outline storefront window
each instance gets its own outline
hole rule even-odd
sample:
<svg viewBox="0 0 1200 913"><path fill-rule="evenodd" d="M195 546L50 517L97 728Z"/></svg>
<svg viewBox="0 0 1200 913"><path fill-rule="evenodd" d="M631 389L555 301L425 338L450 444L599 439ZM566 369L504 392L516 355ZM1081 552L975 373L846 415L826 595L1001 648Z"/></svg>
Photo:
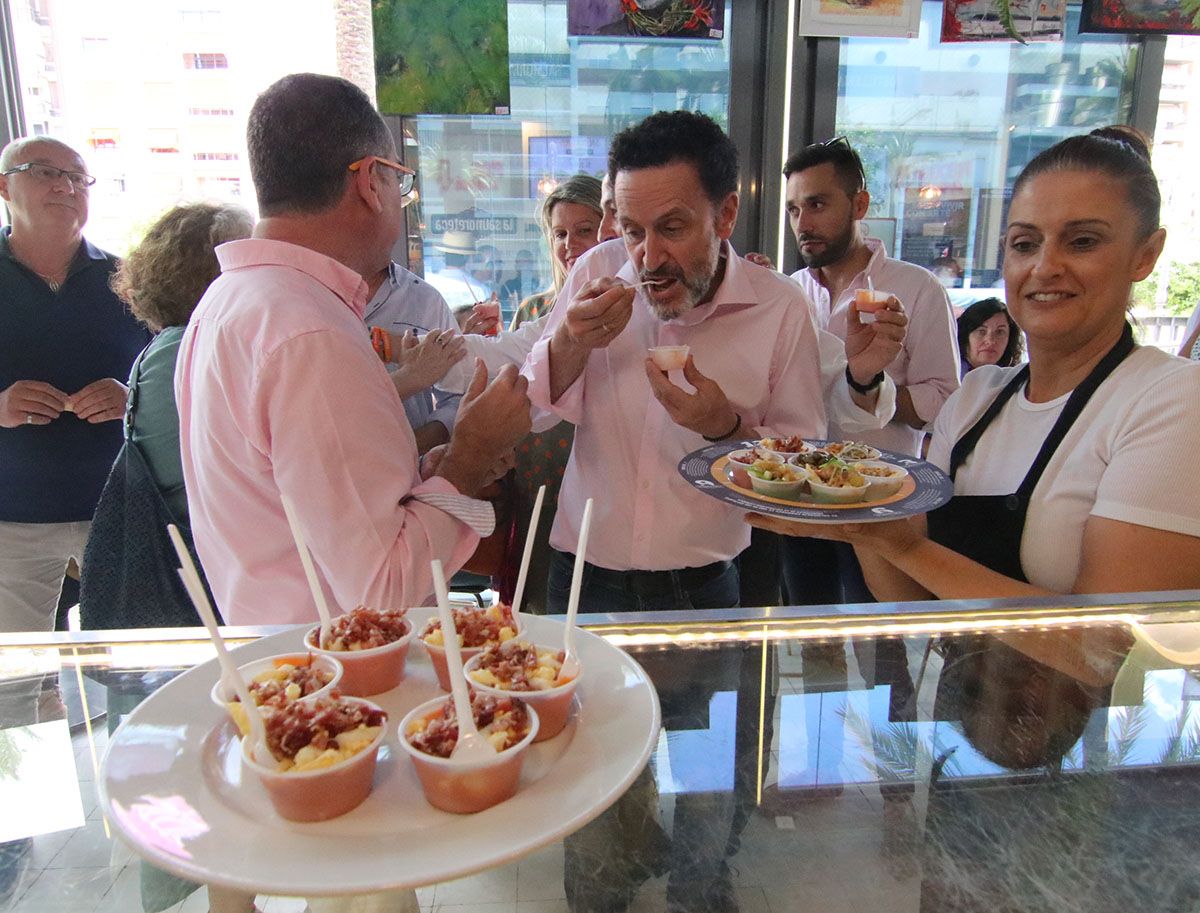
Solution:
<svg viewBox="0 0 1200 913"><path fill-rule="evenodd" d="M258 0L252 3L218 0L120 0L99 4L75 0L9 1L26 128L30 135L52 135L78 149L98 181L92 191L87 238L104 248L122 255L160 213L178 202L201 199L229 200L253 208L248 162L244 153L246 120L256 95L279 76L298 71L337 73L333 1L327 0Z"/></svg>
<svg viewBox="0 0 1200 913"><path fill-rule="evenodd" d="M891 255L932 269L947 286L956 305L999 294L1001 239L1013 180L1030 158L1064 137L1128 119L1136 47L1121 36L1078 34L1079 7L1069 7L1065 41L1022 44L1012 42L940 43L942 4L925 2L919 38L913 40L860 38L842 39L836 133L847 135L863 157L872 199L866 230L883 239Z"/></svg>
<svg viewBox="0 0 1200 913"><path fill-rule="evenodd" d="M411 210L409 254L411 268L428 275L445 269L445 253L437 248L448 231L467 231L475 251L467 267L470 288L463 286L464 301L498 292L506 319L525 295L545 289L551 282L550 260L539 221L541 201L562 180L580 171L600 177L605 167L610 136L657 110L687 109L704 112L726 126L729 88L729 21L723 40L691 41L567 37L567 0L509 0L511 116L423 116L403 119L407 161L419 169L419 201Z"/></svg>

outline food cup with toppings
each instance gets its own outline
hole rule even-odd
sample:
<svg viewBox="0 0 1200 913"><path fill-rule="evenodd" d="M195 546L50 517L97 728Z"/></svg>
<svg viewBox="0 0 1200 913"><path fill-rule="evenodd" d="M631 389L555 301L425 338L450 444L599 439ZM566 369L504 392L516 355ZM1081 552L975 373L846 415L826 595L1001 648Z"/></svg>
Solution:
<svg viewBox="0 0 1200 913"><path fill-rule="evenodd" d="M563 669L563 651L557 647L534 644L520 639L513 639L497 646L488 648L465 664L464 668L469 684L481 693L500 697L517 696L538 713L539 727L535 742L545 741L558 735L566 725L582 669L576 664L570 669Z"/></svg>
<svg viewBox="0 0 1200 913"><path fill-rule="evenodd" d="M680 346L663 346L651 347L648 351L651 358L656 367L665 372L683 369L690 350L689 346L684 345Z"/></svg>
<svg viewBox="0 0 1200 913"><path fill-rule="evenodd" d="M809 483L814 502L830 504L844 504L860 502L866 498L868 490L868 480L852 467L839 460L832 460L812 471Z"/></svg>
<svg viewBox="0 0 1200 913"><path fill-rule="evenodd" d="M863 443L851 441L830 442L823 448L833 456L845 462L876 460L880 458L881 452L875 448Z"/></svg>
<svg viewBox="0 0 1200 913"><path fill-rule="evenodd" d="M855 302L857 309L860 313L874 313L884 307L891 296L891 293L877 290L860 288L855 291Z"/></svg>
<svg viewBox="0 0 1200 913"><path fill-rule="evenodd" d="M507 605L497 605L485 608L456 607L452 608L454 623L460 639L460 650L464 664L489 646L496 645L515 638L520 632L519 620ZM439 684L443 691L450 691L450 685L444 644L440 621L435 617L430 620L421 632L420 639L428 654Z"/></svg>
<svg viewBox="0 0 1200 913"><path fill-rule="evenodd" d="M813 469L822 465L835 457L826 450L813 448L807 451L790 456L787 461L791 464L809 469Z"/></svg>
<svg viewBox="0 0 1200 913"><path fill-rule="evenodd" d="M788 462L792 456L810 451L813 448L800 437L795 435L785 438L765 438L760 441L758 447L781 462Z"/></svg>
<svg viewBox="0 0 1200 913"><path fill-rule="evenodd" d="M747 470L753 490L758 494L780 499L797 501L802 499L806 485L810 479L809 471L804 467L774 460L758 460Z"/></svg>
<svg viewBox="0 0 1200 913"><path fill-rule="evenodd" d="M748 470L759 457L754 449L743 449L730 452L727 458L727 471L730 479L734 484L744 488L752 488Z"/></svg>
<svg viewBox="0 0 1200 913"><path fill-rule="evenodd" d="M274 712L297 699L322 697L339 685L343 675L343 665L333 655L308 652L272 656L242 665L238 669L256 705ZM248 733L248 721L233 687L221 678L212 688L210 694L212 701L220 708L227 709L243 734Z"/></svg>
<svg viewBox="0 0 1200 913"><path fill-rule="evenodd" d="M417 706L401 721L399 742L411 758L428 802L436 808L453 813L474 813L491 807L515 795L527 749L536 737L539 723L537 713L522 701L509 696L498 696L472 691L472 708L479 731L497 750L495 756L480 762L464 762L450 757L457 741L458 728L452 698L440 697Z"/></svg>
<svg viewBox="0 0 1200 913"><path fill-rule="evenodd" d="M869 488L866 500L877 500L889 497L898 492L909 474L907 470L902 467L881 461L863 461L853 464L853 468L867 479Z"/></svg>
<svg viewBox="0 0 1200 913"><path fill-rule="evenodd" d="M387 713L375 704L354 697L326 697L294 702L264 718L271 758L252 758L252 739L242 739L242 766L262 783L276 812L287 820L305 822L322 821L345 814L363 802L371 791L378 753L386 732Z"/></svg>
<svg viewBox="0 0 1200 913"><path fill-rule="evenodd" d="M333 619L329 639L318 646L320 626L310 629L305 638L305 646L321 654L333 655L341 662L344 671L339 690L354 696L367 697L391 690L403 680L407 655L414 628L405 617L405 610L375 610L360 606L353 611Z"/></svg>

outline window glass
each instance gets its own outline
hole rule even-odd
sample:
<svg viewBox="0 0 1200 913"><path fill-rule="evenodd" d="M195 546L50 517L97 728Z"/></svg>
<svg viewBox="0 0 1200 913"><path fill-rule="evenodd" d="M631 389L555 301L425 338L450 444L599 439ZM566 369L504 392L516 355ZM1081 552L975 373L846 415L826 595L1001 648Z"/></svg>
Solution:
<svg viewBox="0 0 1200 913"><path fill-rule="evenodd" d="M1200 182L1196 178L1196 163L1200 154L1200 37L1172 35L1167 38L1153 154L1153 160L1163 198L1162 221L1167 230L1167 244L1155 272L1135 291L1136 314L1148 335L1163 349L1178 353L1187 338L1191 338L1199 320L1188 321L1200 303ZM1185 354L1200 359L1200 343L1194 341Z"/></svg>
<svg viewBox="0 0 1200 913"><path fill-rule="evenodd" d="M411 207L409 252L413 270L436 276L450 274L459 284L439 282L452 306L498 292L506 320L522 298L551 284L550 256L539 221L541 201L560 181L580 171L600 176L605 168L610 136L657 110L682 108L701 111L727 127L729 22L727 12L724 41L624 40L567 37L567 0L509 0L511 116L423 116L403 119L407 161L418 169L419 202ZM446 253L436 248L448 231L469 231L475 251L465 266L448 266Z"/></svg>
<svg viewBox="0 0 1200 913"><path fill-rule="evenodd" d="M883 240L892 256L932 269L948 288L955 305L998 294L1002 229L1014 178L1034 155L1066 136L1128 119L1136 48L1121 35L1079 35L1079 6L1069 6L1065 41L1022 44L1012 42L940 43L942 3L924 2L918 39L842 38L837 109L837 134L846 134L863 158L872 199L865 230Z"/></svg>
<svg viewBox="0 0 1200 913"><path fill-rule="evenodd" d="M104 3L69 0L32 3L27 0L9 0L27 133L57 136L79 150L98 181L92 190L88 239L121 255L159 214L180 201L202 199L232 200L253 209L254 202L245 150L245 123L256 94L280 76L297 71L337 73L334 0L110 0Z"/></svg>

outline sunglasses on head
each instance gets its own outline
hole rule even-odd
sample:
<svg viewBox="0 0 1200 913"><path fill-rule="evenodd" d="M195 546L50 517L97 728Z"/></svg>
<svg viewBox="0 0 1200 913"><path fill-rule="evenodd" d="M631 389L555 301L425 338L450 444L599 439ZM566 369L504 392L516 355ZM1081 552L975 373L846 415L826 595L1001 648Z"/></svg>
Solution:
<svg viewBox="0 0 1200 913"><path fill-rule="evenodd" d="M861 159L857 152L851 144L847 137L842 135L817 144L818 146L833 148L840 147L844 147L849 154L853 161L857 170L859 179L859 190L866 190L867 183L865 172Z"/></svg>

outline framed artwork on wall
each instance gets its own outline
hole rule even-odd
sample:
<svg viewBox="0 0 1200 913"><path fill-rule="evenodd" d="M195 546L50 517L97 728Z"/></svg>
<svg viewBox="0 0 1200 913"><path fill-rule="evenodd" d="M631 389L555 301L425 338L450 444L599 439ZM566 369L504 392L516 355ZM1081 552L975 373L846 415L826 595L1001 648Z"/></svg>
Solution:
<svg viewBox="0 0 1200 913"><path fill-rule="evenodd" d="M917 38L920 24L921 0L800 0L799 36L838 37L886 37Z"/></svg>
<svg viewBox="0 0 1200 913"><path fill-rule="evenodd" d="M723 38L726 0L568 0L568 34L572 36L589 36L719 40Z"/></svg>
<svg viewBox="0 0 1200 913"><path fill-rule="evenodd" d="M1061 41L1065 32L1066 0L966 0L943 0L943 24L941 41L945 43L980 41L1014 40L1023 44L1032 41Z"/></svg>
<svg viewBox="0 0 1200 913"><path fill-rule="evenodd" d="M1156 0L1152 3L1147 0L1083 0L1080 23L1080 32L1140 34L1169 34L1200 35L1200 0Z"/></svg>
<svg viewBox="0 0 1200 913"><path fill-rule="evenodd" d="M424 0L376 0L372 2L377 102L381 113L396 115L439 114L509 114L510 101L507 0L458 0L449 4L429 3Z"/></svg>

